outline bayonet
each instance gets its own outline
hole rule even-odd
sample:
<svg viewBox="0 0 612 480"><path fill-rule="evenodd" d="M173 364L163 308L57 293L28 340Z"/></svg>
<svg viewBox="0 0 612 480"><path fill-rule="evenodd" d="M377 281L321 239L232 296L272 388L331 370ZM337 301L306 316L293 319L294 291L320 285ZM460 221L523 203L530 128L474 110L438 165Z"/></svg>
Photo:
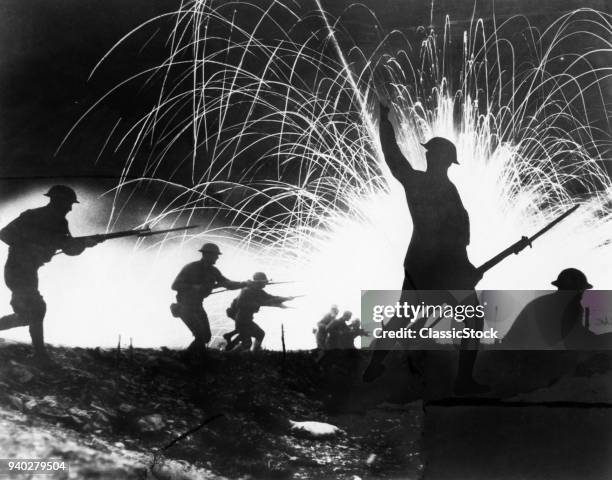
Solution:
<svg viewBox="0 0 612 480"><path fill-rule="evenodd" d="M522 238L477 268L477 271L482 275L512 254L517 254L529 246L532 247L532 242L547 232L570 215L579 208L579 205L575 205L557 217L530 237L523 236Z"/></svg>

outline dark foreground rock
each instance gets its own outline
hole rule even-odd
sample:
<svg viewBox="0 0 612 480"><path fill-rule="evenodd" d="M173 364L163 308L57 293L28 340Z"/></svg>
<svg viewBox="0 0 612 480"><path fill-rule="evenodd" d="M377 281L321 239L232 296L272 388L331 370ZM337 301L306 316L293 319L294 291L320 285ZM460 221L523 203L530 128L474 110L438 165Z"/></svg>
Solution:
<svg viewBox="0 0 612 480"><path fill-rule="evenodd" d="M363 387L360 381L361 357L339 355L329 368L322 369L311 352L290 352L285 358L278 352L227 354L212 350L204 359L185 361L180 352L166 349L123 351L71 348L51 348L59 367L48 369L31 362L27 345L5 343L0 345L0 448L8 458L60 458L70 462L71 472L57 478L147 479L286 478L304 479L417 478L420 470L421 403L415 402L396 410L378 406L384 397L379 387Z"/></svg>

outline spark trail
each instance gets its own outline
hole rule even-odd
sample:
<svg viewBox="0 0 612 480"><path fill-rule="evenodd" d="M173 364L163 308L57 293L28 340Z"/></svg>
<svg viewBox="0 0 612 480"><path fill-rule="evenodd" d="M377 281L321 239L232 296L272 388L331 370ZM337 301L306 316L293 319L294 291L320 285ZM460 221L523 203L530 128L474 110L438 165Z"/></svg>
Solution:
<svg viewBox="0 0 612 480"><path fill-rule="evenodd" d="M485 276L480 288L545 289L561 269L573 265L584 270L597 288L612 288L608 272L612 269L610 197L612 185L605 167L611 141L604 96L611 77L610 61L612 31L610 15L585 8L566 13L540 32L523 17L512 17L499 24L474 17L459 44L452 41L451 22L440 13L439 29L425 26L411 44L401 32L389 32L368 53L357 46L343 28L343 16L333 19L317 0L306 8L293 2L225 3L204 0L183 2L178 10L139 26L114 47L163 19L176 19L168 35L169 54L164 61L127 79L118 89L145 82L159 89L158 102L116 139L116 149L127 149L123 180L116 188L117 213L126 205L118 202L147 185L159 188L159 198L146 221L151 223L208 218L212 225L205 237L217 237L229 248L247 252L279 278L300 280L309 296L298 305L301 317L311 322L333 302L358 310L360 289L398 289L402 279L401 262L412 230L402 191L383 164L376 129L378 118L375 93L388 97L398 118L401 149L416 169L424 169L424 153L419 144L433 136L445 136L457 144L459 165L450 171L472 220L470 258L477 266L521 236L532 233L572 205L581 204L580 210L523 255L509 259ZM187 138L190 144L187 152L178 148ZM112 51L102 60L111 62ZM592 119L594 110L604 114Z"/></svg>

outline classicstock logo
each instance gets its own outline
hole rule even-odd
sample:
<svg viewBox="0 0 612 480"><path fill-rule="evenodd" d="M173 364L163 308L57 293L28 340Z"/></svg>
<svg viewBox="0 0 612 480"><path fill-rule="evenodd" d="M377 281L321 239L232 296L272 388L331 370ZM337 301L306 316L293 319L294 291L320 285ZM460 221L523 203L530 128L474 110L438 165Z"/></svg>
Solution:
<svg viewBox="0 0 612 480"><path fill-rule="evenodd" d="M612 292L599 290L577 291L569 290L547 291L510 291L506 290L458 291L370 291L362 291L361 311L363 328L368 334L361 342L362 348L379 349L407 349L424 350L457 349L545 350L599 350L612 348Z"/></svg>

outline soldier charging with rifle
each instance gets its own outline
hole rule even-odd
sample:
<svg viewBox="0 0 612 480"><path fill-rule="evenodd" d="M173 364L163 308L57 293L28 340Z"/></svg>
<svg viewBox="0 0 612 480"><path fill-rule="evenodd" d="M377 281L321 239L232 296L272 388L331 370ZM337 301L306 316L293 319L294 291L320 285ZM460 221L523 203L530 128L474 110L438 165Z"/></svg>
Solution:
<svg viewBox="0 0 612 480"><path fill-rule="evenodd" d="M13 313L0 318L0 330L4 330L28 325L34 352L34 358L43 365L52 366L53 362L49 355L44 342L43 322L46 312L46 304L38 288L38 271L40 267L51 261L56 254L63 253L72 256L80 255L86 249L94 246L108 239L129 236L141 237L175 230L151 231L147 228L120 232L79 237L73 237L70 232L66 216L78 202L75 191L66 185L56 185L51 187L45 195L49 198L49 203L42 207L27 210L0 230L0 239L9 246L8 255L4 270L5 283L12 293L11 302Z"/></svg>
<svg viewBox="0 0 612 480"><path fill-rule="evenodd" d="M201 354L205 351L206 346L211 339L211 331L208 316L203 306L203 300L210 295L215 288L222 287L228 290L233 290L245 287L250 283L229 280L214 266L221 254L219 247L213 243L205 243L200 250L202 256L200 260L187 264L178 274L171 287L176 293L176 303L172 304L170 308L173 316L181 319L193 334L194 339L187 349L188 355L193 356Z"/></svg>

